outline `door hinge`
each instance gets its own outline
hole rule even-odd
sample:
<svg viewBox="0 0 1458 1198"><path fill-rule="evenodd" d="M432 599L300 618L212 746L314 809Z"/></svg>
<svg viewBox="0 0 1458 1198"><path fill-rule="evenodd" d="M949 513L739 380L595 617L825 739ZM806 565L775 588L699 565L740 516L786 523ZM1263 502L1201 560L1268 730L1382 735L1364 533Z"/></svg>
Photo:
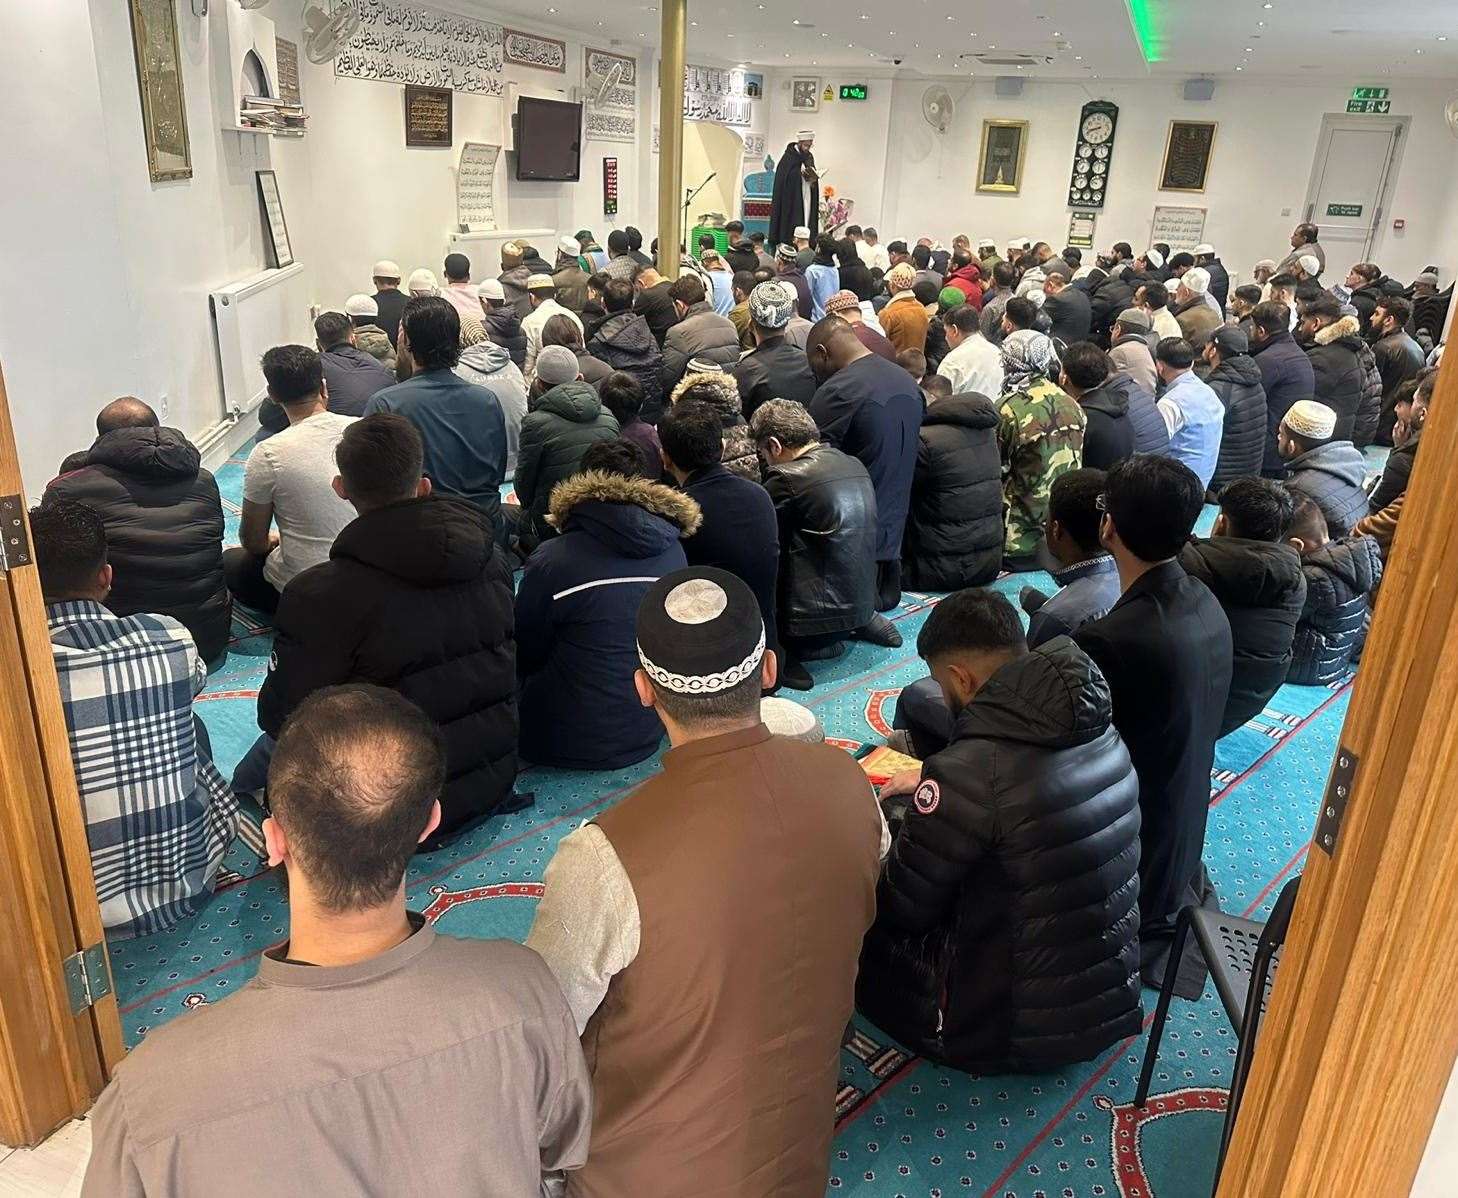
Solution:
<svg viewBox="0 0 1458 1198"><path fill-rule="evenodd" d="M1345 746L1339 744L1323 800L1315 834L1315 842L1329 857L1333 857L1343 818L1351 793L1355 775L1359 762L1357 755Z"/></svg>
<svg viewBox="0 0 1458 1198"><path fill-rule="evenodd" d="M63 959L63 972L73 1015L77 1014L94 1005L112 992L112 987L105 944L100 942Z"/></svg>
<svg viewBox="0 0 1458 1198"><path fill-rule="evenodd" d="M0 571L8 571L33 563L28 537L23 498L19 495L0 495Z"/></svg>

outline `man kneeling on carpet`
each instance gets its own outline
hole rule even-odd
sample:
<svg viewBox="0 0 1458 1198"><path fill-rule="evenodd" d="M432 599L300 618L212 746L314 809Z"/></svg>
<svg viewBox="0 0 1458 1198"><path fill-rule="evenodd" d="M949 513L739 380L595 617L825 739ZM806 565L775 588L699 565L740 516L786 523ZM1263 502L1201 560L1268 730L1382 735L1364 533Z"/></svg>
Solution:
<svg viewBox="0 0 1458 1198"><path fill-rule="evenodd" d="M878 887L876 921L865 941L857 987L857 1006L883 1029L934 1062L977 1072L1044 1071L1089 1058L1139 1030L1139 785L1128 753L1113 723L1110 689L1098 667L1069 639L1061 636L1030 651L1015 608L994 591L966 589L951 595L931 611L916 645L957 714L952 742L916 770L897 775L881 789L881 798L910 794Z"/></svg>
<svg viewBox="0 0 1458 1198"><path fill-rule="evenodd" d="M433 495L431 481L422 475L423 443L414 425L402 415L379 412L350 425L337 445L334 490L360 514L336 538L328 561L294 578L280 599L270 670L258 696L258 722L263 735L234 778L239 790L260 788L269 751L288 717L309 694L324 687L358 681L393 688L420 705L439 725L447 748L447 776L441 799L442 819L427 848L493 815L518 810L530 801L515 797L517 730L512 576L485 512L463 499Z"/></svg>
<svg viewBox="0 0 1458 1198"><path fill-rule="evenodd" d="M592 1095L572 1016L554 979L537 955L511 942L444 937L406 906L404 875L413 850L438 826L445 757L436 723L399 694L364 684L319 690L301 704L281 734L270 770L271 817L263 825L271 864L284 866L288 880L289 940L263 954L256 975L239 993L151 1032L121 1065L91 1114L92 1153L82 1191L85 1198L137 1198L207 1194L538 1194L545 1173L578 1168L587 1157Z"/></svg>
<svg viewBox="0 0 1458 1198"><path fill-rule="evenodd" d="M852 1011L857 953L874 913L874 887L885 829L862 770L840 749L772 735L761 719L761 689L775 678L775 654L767 647L755 597L746 584L723 570L700 567L670 573L648 586L636 616L636 698L660 716L672 742L658 773L616 806L565 838L545 874L545 890L527 943L545 958L573 1007L593 1074L594 1116L589 1162L567 1180L569 1196L729 1194L738 1198L822 1194L826 1188L842 1034Z"/></svg>

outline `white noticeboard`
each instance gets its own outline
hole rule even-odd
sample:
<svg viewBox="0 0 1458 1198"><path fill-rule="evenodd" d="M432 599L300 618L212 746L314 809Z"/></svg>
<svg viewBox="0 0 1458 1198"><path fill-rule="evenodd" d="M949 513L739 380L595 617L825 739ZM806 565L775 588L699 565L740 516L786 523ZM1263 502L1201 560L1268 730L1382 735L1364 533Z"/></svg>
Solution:
<svg viewBox="0 0 1458 1198"><path fill-rule="evenodd" d="M488 231L497 227L494 203L494 177L501 147L483 143L466 142L463 146L458 170L457 185L458 211L458 232Z"/></svg>
<svg viewBox="0 0 1458 1198"><path fill-rule="evenodd" d="M1149 244L1168 243L1173 252L1189 251L1204 240L1204 228L1207 210L1202 207L1168 206L1155 206Z"/></svg>

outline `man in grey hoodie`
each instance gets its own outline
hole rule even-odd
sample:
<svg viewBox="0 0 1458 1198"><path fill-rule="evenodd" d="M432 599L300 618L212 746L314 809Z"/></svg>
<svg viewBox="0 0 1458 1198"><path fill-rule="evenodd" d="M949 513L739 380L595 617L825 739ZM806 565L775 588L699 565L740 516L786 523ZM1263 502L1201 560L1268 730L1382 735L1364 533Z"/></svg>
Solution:
<svg viewBox="0 0 1458 1198"><path fill-rule="evenodd" d="M1302 400L1292 405L1281 420L1278 433L1278 449L1287 466L1286 486L1294 494L1307 496L1315 502L1326 519L1330 537L1347 537L1355 524L1369 514L1368 498L1363 486L1365 479L1365 459L1351 441L1334 437L1337 420L1336 412L1326 405L1312 400Z"/></svg>
<svg viewBox="0 0 1458 1198"><path fill-rule="evenodd" d="M463 350L453 372L465 381L485 387L497 397L504 418L507 446L505 479L514 478L518 455L521 425L528 409L528 395L524 377L506 349L489 340L476 343Z"/></svg>

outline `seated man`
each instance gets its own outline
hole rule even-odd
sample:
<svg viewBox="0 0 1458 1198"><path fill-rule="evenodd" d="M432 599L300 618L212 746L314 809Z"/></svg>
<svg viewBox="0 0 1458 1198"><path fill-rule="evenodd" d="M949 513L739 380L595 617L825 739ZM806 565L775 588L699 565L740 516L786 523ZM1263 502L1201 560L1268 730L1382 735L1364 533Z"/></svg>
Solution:
<svg viewBox="0 0 1458 1198"><path fill-rule="evenodd" d="M508 448L505 417L500 402L490 389L467 382L454 372L460 358L460 322L457 310L439 296L412 298L402 318L399 347L414 363L414 373L407 380L376 394L367 405L367 413L396 412L408 418L421 433L425 456L425 471L436 491L472 502L486 514L499 538L501 531L500 486L505 477Z"/></svg>
<svg viewBox="0 0 1458 1198"><path fill-rule="evenodd" d="M103 520L90 506L52 496L30 512L34 556L46 604L54 660L89 844L102 923L110 937L124 939L164 932L198 909L211 892L221 860L237 831L238 802L211 761L207 736L192 711L192 698L206 682L207 670L185 628L171 617L145 614L118 617L103 606L114 580Z"/></svg>
<svg viewBox="0 0 1458 1198"><path fill-rule="evenodd" d="M1369 504L1365 489L1366 465L1363 453L1351 441L1335 437L1337 418L1334 409L1313 400L1302 400L1292 405L1282 418L1279 426L1277 446L1288 472L1286 483L1292 493L1308 496L1315 501L1327 519L1329 534L1334 537L1348 536L1356 523L1369 514Z"/></svg>
<svg viewBox="0 0 1458 1198"><path fill-rule="evenodd" d="M727 370L739 361L739 333L727 317L716 312L707 300L704 283L695 275L685 275L673 282L668 292L678 317L677 323L667 330L663 343L663 360L661 375L664 393L671 391L688 371L689 362L696 359L708 360ZM645 313L651 326L653 318Z"/></svg>
<svg viewBox="0 0 1458 1198"><path fill-rule="evenodd" d="M286 412L289 427L253 448L245 468L239 535L241 546L224 551L223 565L228 587L239 602L271 615L286 584L296 575L327 560L336 534L353 518L352 508L333 491L335 446L354 418L328 411L320 355L304 346L286 345L267 350L261 362L270 398ZM278 533L269 531L276 521Z"/></svg>
<svg viewBox="0 0 1458 1198"><path fill-rule="evenodd" d="M802 662L837 656L844 652L844 641L871 621L876 611L876 497L869 474L859 460L820 440L819 429L802 404L778 399L761 404L750 421L750 433L766 465L764 485L775 507L781 556L778 571L777 629L785 652L780 667L780 683L795 690L809 690L814 681Z"/></svg>
<svg viewBox="0 0 1458 1198"><path fill-rule="evenodd" d="M986 590L962 590L940 602L921 629L917 647L957 714L951 743L915 770L895 776L880 796L911 795L877 889L877 919L866 939L857 984L857 1007L897 1040L939 1064L975 1072L1046 1071L1091 1058L1140 1029L1139 932L1139 781L1113 720L1110 690L1097 666L1066 636L1029 651L1017 613L1003 596Z"/></svg>
<svg viewBox="0 0 1458 1198"><path fill-rule="evenodd" d="M480 510L459 500L432 496L430 479L422 476L423 451L417 430L404 417L384 413L367 417L348 428L338 446L335 490L360 513L338 536L329 561L300 575L283 595L275 619L276 634L269 672L258 697L258 722L266 739L276 739L289 716L308 696L321 688L357 680L395 689L421 706L440 726L447 752L447 777L441 797L442 816L432 844L491 815L521 808L513 798L517 736L511 572ZM238 779L239 789L255 789L263 779Z"/></svg>
<svg viewBox="0 0 1458 1198"><path fill-rule="evenodd" d="M763 404L773 399L785 399L808 405L815 392L816 383L804 351L786 339L786 331L795 311L794 293L787 285L771 281L759 284L750 291L747 306L752 347L731 370L741 396L743 412L748 419Z"/></svg>
<svg viewBox="0 0 1458 1198"><path fill-rule="evenodd" d="M1104 616L1120 598L1121 590L1117 568L1112 555L1102 546L1099 533L1102 516L1099 501L1107 478L1104 470L1083 468L1063 474L1052 484L1046 533L1047 548L1061 566L1051 574L1060 589L1045 601L1025 588L1022 607L1031 614L1026 638L1033 649L1059 636L1070 635L1089 621Z"/></svg>
<svg viewBox="0 0 1458 1198"><path fill-rule="evenodd" d="M1219 495L1220 510L1208 539L1192 540L1181 549L1179 562L1191 576L1204 582L1220 603L1229 621L1233 646L1233 673L1219 735L1225 736L1261 712L1288 675L1296 626L1304 605L1306 586L1297 552L1286 540L1295 505L1285 486L1273 480L1249 477L1230 482Z"/></svg>
<svg viewBox="0 0 1458 1198"><path fill-rule="evenodd" d="M1295 633L1291 663L1286 682L1302 685L1325 685L1339 680L1360 656L1367 635L1372 607L1383 570L1382 548L1372 536L1358 535L1332 540L1318 505L1307 496L1298 497L1287 533L1288 542L1301 556L1301 567L1306 580L1306 598Z"/></svg>
<svg viewBox="0 0 1458 1198"><path fill-rule="evenodd" d="M118 574L105 604L118 617L150 612L179 620L192 636L203 661L214 661L224 653L230 633L232 599L224 578L221 540L225 531L220 496L213 474L201 467L201 455L179 430L160 427L156 413L138 398L124 397L106 405L96 419L98 438L67 471L48 485L46 495L85 503L99 514L106 526L109 559Z"/></svg>
<svg viewBox="0 0 1458 1198"><path fill-rule="evenodd" d="M344 308L344 314L349 317L353 328L356 346L378 362L393 374L396 364L394 344L379 323L381 319L378 302L372 296L357 293L347 298Z"/></svg>
<svg viewBox="0 0 1458 1198"><path fill-rule="evenodd" d="M362 684L319 691L302 704L283 732L271 770L271 817L263 824L271 863L287 870L290 939L265 953L243 991L151 1032L120 1066L91 1115L92 1152L82 1193L88 1198L209 1193L224 1168L235 1193L402 1194L539 1194L545 1173L578 1168L586 1158L591 1111L590 1085L568 1007L538 956L509 941L449 938L405 906L404 874L414 848L437 827L444 756L434 723L398 694ZM428 1145L420 1139L420 1115L432 1110Z"/></svg>
<svg viewBox="0 0 1458 1198"><path fill-rule="evenodd" d="M687 565L681 540L697 531L701 518L698 504L678 490L642 479L641 454L634 443L620 438L592 445L581 458L579 474L556 485L549 508L559 535L540 544L526 562L515 601L521 756L531 763L590 770L618 769L645 759L658 749L664 730L656 714L634 701L631 680L638 661L633 622L638 603L651 581Z"/></svg>
<svg viewBox="0 0 1458 1198"><path fill-rule="evenodd" d="M564 839L545 873L545 889L527 943L544 957L571 1004L593 1067L593 1125L588 1165L568 1180L568 1195L819 1195L827 1183L841 1040L852 1011L857 954L874 912L874 891L884 827L863 773L841 750L772 735L760 720L760 690L774 681L775 664L749 587L724 571L698 568L677 571L650 584L635 616L636 700L660 715L672 743L659 772L622 801Z"/></svg>
<svg viewBox="0 0 1458 1198"><path fill-rule="evenodd" d="M394 373L357 345L356 332L349 317L340 312L324 312L313 322L327 388L329 410L338 414L357 417L363 414L367 402L377 392L394 385L396 381Z"/></svg>
<svg viewBox="0 0 1458 1198"><path fill-rule="evenodd" d="M697 531L683 542L688 565L724 569L742 580L754 593L766 632L767 644L778 652L775 605L779 550L775 505L762 485L732 472L722 462L724 436L719 413L706 402L688 399L675 404L661 419L658 427L664 471L699 505L703 519Z"/></svg>
<svg viewBox="0 0 1458 1198"><path fill-rule="evenodd" d="M1138 772L1142 818L1140 868L1141 954L1143 977L1151 984L1161 983L1175 920L1183 905L1203 902L1212 892L1202 861L1214 750L1230 688L1233 652L1229 621L1208 588L1187 574L1176 559L1203 507L1204 484L1189 468L1171 458L1137 455L1111 468L1105 480L1101 541L1115 559L1124 593L1109 613L1078 628L1073 637L1103 671L1112 695L1114 720Z"/></svg>

